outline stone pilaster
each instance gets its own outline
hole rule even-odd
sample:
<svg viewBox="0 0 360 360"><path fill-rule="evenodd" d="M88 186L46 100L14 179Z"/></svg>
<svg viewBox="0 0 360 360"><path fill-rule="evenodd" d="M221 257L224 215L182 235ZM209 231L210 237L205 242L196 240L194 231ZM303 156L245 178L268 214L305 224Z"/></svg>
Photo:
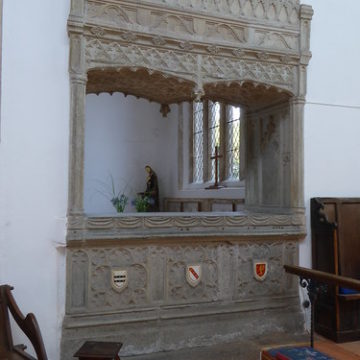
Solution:
<svg viewBox="0 0 360 360"><path fill-rule="evenodd" d="M70 110L70 145L69 162L70 166L69 173L69 187L68 210L68 216L74 216L83 214L83 198L84 176L84 148L85 126L85 111L86 89L87 79L85 63L85 37L81 34L82 26L72 26L70 33L71 52L70 53L70 83L71 87Z"/></svg>
<svg viewBox="0 0 360 360"><path fill-rule="evenodd" d="M312 17L314 12L311 6L307 5L301 5L300 10L300 42L301 64L307 65L311 57L310 46L310 41L311 23Z"/></svg>
<svg viewBox="0 0 360 360"><path fill-rule="evenodd" d="M290 172L290 200L292 208L304 208L304 173L303 175L304 167L304 113L305 97L293 97L290 102L291 111L290 122L290 130L291 138L290 149L291 153Z"/></svg>

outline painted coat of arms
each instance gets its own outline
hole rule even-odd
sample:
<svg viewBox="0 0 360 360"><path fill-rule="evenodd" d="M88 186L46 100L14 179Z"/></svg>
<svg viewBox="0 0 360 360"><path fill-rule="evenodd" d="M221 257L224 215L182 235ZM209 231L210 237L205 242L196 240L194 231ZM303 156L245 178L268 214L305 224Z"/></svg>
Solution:
<svg viewBox="0 0 360 360"><path fill-rule="evenodd" d="M112 269L111 274L111 284L114 290L120 292L126 288L128 284L128 275L127 270L121 269Z"/></svg>
<svg viewBox="0 0 360 360"><path fill-rule="evenodd" d="M263 281L266 279L268 271L268 263L265 261L254 261L253 266L254 271L254 275L255 279L259 281Z"/></svg>
<svg viewBox="0 0 360 360"><path fill-rule="evenodd" d="M201 265L188 265L186 268L186 279L190 286L195 287L200 283L201 279Z"/></svg>

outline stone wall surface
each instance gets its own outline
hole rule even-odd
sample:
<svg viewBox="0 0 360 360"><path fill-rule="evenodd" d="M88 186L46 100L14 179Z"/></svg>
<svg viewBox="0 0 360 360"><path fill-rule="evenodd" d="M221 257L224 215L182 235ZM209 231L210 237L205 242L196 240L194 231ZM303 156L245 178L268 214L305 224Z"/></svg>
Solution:
<svg viewBox="0 0 360 360"><path fill-rule="evenodd" d="M297 279L283 272L283 264L296 264L298 257L298 242L293 240L265 240L249 242L244 241L222 242L188 242L184 244L176 244L166 241L136 242L131 245L123 245L119 242L106 246L75 246L68 249L68 282L67 307L63 335L63 358L68 359L69 355L85 339L113 339L124 343L122 354L144 353L221 342L242 337L249 337L272 331L290 330L294 332L302 332L302 318L298 300ZM112 285L112 270L118 269L127 271L127 285L118 292ZM186 279L187 266L201 265L200 281L194 288ZM266 262L269 270L264 281L256 280L254 273L254 264L259 261ZM265 315L268 321L262 321Z"/></svg>

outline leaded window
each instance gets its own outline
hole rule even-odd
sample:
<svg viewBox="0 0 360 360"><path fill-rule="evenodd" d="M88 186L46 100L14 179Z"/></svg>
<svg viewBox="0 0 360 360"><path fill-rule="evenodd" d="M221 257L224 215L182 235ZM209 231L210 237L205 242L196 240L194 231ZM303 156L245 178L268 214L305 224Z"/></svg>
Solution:
<svg viewBox="0 0 360 360"><path fill-rule="evenodd" d="M203 102L195 102L193 109L193 183L199 183L203 182L203 139L204 132L203 131Z"/></svg>
<svg viewBox="0 0 360 360"><path fill-rule="evenodd" d="M227 141L225 150L226 168L226 178L229 180L238 180L240 176L240 107L231 106L227 106L226 131L227 132L226 137Z"/></svg>
<svg viewBox="0 0 360 360"><path fill-rule="evenodd" d="M215 162L211 161L211 157L215 154L215 147L220 148L220 102L214 102L208 101L208 115L209 119L208 124L208 134L209 138L208 142L209 146L208 147L207 158L209 162L209 181L215 181Z"/></svg>
<svg viewBox="0 0 360 360"><path fill-rule="evenodd" d="M219 180L221 182L228 181L233 183L240 181L240 153L241 109L237 106L226 105L219 102L207 101L194 103L193 108L193 125L192 148L193 170L192 183L198 183L215 182L215 161L211 160L215 153L216 146L221 156L218 166Z"/></svg>

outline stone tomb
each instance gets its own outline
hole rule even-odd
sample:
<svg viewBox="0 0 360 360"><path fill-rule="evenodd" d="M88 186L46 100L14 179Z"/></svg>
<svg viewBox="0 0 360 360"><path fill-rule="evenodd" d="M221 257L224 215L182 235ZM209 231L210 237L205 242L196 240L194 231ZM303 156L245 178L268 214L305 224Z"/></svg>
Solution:
<svg viewBox="0 0 360 360"><path fill-rule="evenodd" d="M281 331L293 333L303 331L303 318L299 302L297 280L283 273L283 264L298 264L298 242L305 237L305 223L303 189L303 113L306 91L306 69L311 56L309 43L312 8L292 0L72 0L68 26L70 41L71 128L67 244L67 267L66 308L62 337L62 359L69 359L85 340L121 341L124 345L121 354L129 355L204 345L262 336ZM241 105L245 115L245 202L242 210L226 212L127 214L116 215L86 214L83 207L84 189L84 138L86 93L104 92L118 91L146 98L161 104L163 109L169 104L198 100L209 100Z"/></svg>

